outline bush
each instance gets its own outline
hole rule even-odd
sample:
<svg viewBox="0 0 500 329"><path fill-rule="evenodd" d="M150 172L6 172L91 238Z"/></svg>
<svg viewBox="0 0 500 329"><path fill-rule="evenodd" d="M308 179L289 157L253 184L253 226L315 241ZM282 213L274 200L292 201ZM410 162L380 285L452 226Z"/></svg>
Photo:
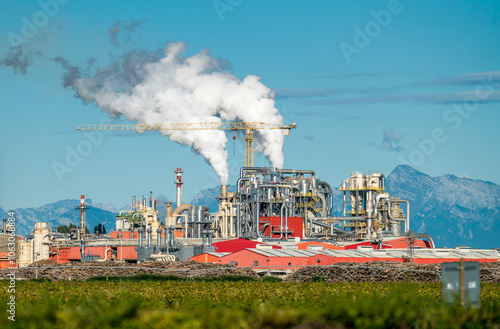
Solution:
<svg viewBox="0 0 500 329"><path fill-rule="evenodd" d="M283 280L283 279L279 277L267 276L263 276L261 279L262 282L282 282Z"/></svg>

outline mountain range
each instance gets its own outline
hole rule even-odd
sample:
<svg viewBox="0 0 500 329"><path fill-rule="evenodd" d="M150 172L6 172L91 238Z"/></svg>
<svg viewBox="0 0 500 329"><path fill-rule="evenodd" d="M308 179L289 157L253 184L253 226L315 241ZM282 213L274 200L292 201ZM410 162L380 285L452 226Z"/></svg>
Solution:
<svg viewBox="0 0 500 329"><path fill-rule="evenodd" d="M438 247L455 247L461 245L476 248L495 248L500 247L497 237L500 233L500 185L489 182L467 178L459 178L453 175L444 175L436 177L432 177L407 165L398 165L386 178L386 191L392 195L410 201L410 228L419 233L429 233L434 239ZM80 199L68 199L59 201L34 208L15 209L16 213L17 234L28 235L32 233L35 221L47 221L51 227L72 223L78 226L80 221L80 212L73 208L79 205ZM115 229L115 221L116 211L112 204L92 204L92 199L87 199L86 204L90 206L86 214L87 227L92 231L94 227L100 223L106 226L107 232ZM199 191L190 204L206 206L213 212L217 210L217 201L214 197L220 195L220 187L216 187ZM338 189L334 189L334 202L333 213L341 216L342 206L342 194ZM0 207L0 215L2 219L7 217L6 211ZM229 186L229 191L235 191L237 186Z"/></svg>
<svg viewBox="0 0 500 329"><path fill-rule="evenodd" d="M410 201L410 228L418 232L427 232L435 239L437 246L445 247L468 246L476 248L500 248L498 237L500 233L500 186L491 182L458 177L448 174L436 177L429 176L407 165L400 165L394 169L386 179L386 189L390 194Z"/></svg>
<svg viewBox="0 0 500 329"><path fill-rule="evenodd" d="M32 234L36 221L41 222L47 222L49 226L53 229L58 226L73 224L80 227L80 211L74 208L80 206L80 199L65 199L38 207L15 209L16 227L16 234L26 236ZM91 199L86 199L84 203L90 207L86 211L86 225L90 232L93 232L95 226L100 223L105 225L107 232L115 228L115 213L94 206ZM1 218L7 218L6 210L0 208L0 214Z"/></svg>

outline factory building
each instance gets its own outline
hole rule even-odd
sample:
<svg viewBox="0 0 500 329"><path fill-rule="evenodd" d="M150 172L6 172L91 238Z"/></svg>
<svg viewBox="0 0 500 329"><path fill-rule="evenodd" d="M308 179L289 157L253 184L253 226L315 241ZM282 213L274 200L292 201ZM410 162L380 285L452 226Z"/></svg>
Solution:
<svg viewBox="0 0 500 329"><path fill-rule="evenodd" d="M222 184L220 195L216 197L218 204L218 211L211 213L207 207L183 203L183 168L175 168L176 208L172 208L172 203L165 203L166 216L160 215L158 201L150 190L149 199L132 197L130 209L122 211L116 216L116 228L107 235L85 234L85 212L87 208L83 194L80 204L74 208L80 212L80 226L67 234L52 232L45 222L37 222L31 235L18 242L19 266L23 267L39 260L50 259L60 263L75 261L105 261L128 262L189 260L200 262L210 262L257 268L272 267L279 269L309 265L326 265L341 262L366 262L378 260L405 262L411 255L412 261L424 263L442 262L462 258L483 261L499 260L498 251L471 251L466 249L442 251L436 250L432 237L426 233L416 234L410 233L410 205L408 201L388 194L385 190L385 179L383 174L354 172L341 184L342 201L341 214L332 214L334 192L329 184L317 177L313 170L304 170L258 167L242 167L235 192L228 192L228 186ZM0 254L0 264L4 263Z"/></svg>
<svg viewBox="0 0 500 329"><path fill-rule="evenodd" d="M309 265L332 265L335 259L322 251L312 250L284 249L267 249L249 248L223 256L220 261L223 264L234 265L238 267L251 267L257 270L273 270L271 271L290 269L295 269Z"/></svg>

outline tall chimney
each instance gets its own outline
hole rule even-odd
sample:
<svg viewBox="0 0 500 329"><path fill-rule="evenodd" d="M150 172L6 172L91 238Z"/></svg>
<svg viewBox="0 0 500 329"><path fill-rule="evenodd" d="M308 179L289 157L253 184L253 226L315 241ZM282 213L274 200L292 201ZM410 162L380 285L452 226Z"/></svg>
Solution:
<svg viewBox="0 0 500 329"><path fill-rule="evenodd" d="M82 239L82 241L85 237L85 212L88 208L89 210L89 206L85 206L85 196L83 195L81 195L81 199L80 206L75 206L75 209L80 210L81 219L80 232L80 239Z"/></svg>
<svg viewBox="0 0 500 329"><path fill-rule="evenodd" d="M176 168L174 171L176 177L174 182L176 185L176 206L179 207L182 203L183 184L182 175L183 171L182 168Z"/></svg>
<svg viewBox="0 0 500 329"><path fill-rule="evenodd" d="M221 188L221 197L227 197L228 189L228 185L221 185L220 190Z"/></svg>
<svg viewBox="0 0 500 329"><path fill-rule="evenodd" d="M171 225L172 215L172 203L168 202L165 202L166 206L167 214L167 216L165 220L165 224L166 226L170 226Z"/></svg>

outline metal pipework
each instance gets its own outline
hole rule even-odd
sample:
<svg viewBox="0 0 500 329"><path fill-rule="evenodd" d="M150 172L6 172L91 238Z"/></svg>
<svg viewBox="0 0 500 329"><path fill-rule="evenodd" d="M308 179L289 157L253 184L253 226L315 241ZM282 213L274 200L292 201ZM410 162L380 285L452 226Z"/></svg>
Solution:
<svg viewBox="0 0 500 329"><path fill-rule="evenodd" d="M325 186L327 189L326 195L327 193L329 196L329 203L327 216L331 216L331 212L333 208L333 192L330 185L327 182L323 181L319 181L319 186Z"/></svg>
<svg viewBox="0 0 500 329"><path fill-rule="evenodd" d="M393 218L391 211L392 205L391 207L391 202L390 198L387 198L388 205L388 209L387 214L388 212L388 216L391 220L398 221L404 221L405 223L405 233L409 231L409 222L410 206L408 201L406 200L397 200L397 202L402 203L406 203L407 205L407 209L406 218L402 219L397 218Z"/></svg>
<svg viewBox="0 0 500 329"><path fill-rule="evenodd" d="M250 181L250 178L246 177L242 177L238 179L237 184L237 189L238 193L240 193L242 185L241 182L246 181Z"/></svg>
<svg viewBox="0 0 500 329"><path fill-rule="evenodd" d="M157 233L157 246L161 246L161 233L162 231L159 227L156 231Z"/></svg>
<svg viewBox="0 0 500 329"><path fill-rule="evenodd" d="M263 167L243 167L241 168L240 169L240 177L244 177L244 173L245 171L256 172L266 172L273 168Z"/></svg>
<svg viewBox="0 0 500 329"><path fill-rule="evenodd" d="M173 225L169 227L169 243L168 243L170 247L173 247L174 245L175 229L175 228Z"/></svg>
<svg viewBox="0 0 500 329"><path fill-rule="evenodd" d="M340 234L346 235L350 235L355 234L355 231L351 232L348 232L339 228L334 227L332 223L331 225L318 221L320 220L337 219L337 217L314 217L316 218L310 220L311 224L322 227L330 230L333 235L333 231L334 231Z"/></svg>
<svg viewBox="0 0 500 329"><path fill-rule="evenodd" d="M168 230L166 226L167 225L162 225L161 228L163 228L164 234L164 236L162 240L163 240L163 244L161 245L166 246L167 246L168 238Z"/></svg>
<svg viewBox="0 0 500 329"><path fill-rule="evenodd" d="M147 236L148 246L151 246L152 240L152 230L151 225L148 225L147 232Z"/></svg>
<svg viewBox="0 0 500 329"><path fill-rule="evenodd" d="M81 240L81 258L83 258L85 253L85 244L84 240Z"/></svg>
<svg viewBox="0 0 500 329"><path fill-rule="evenodd" d="M143 236L144 230L141 226L138 230L139 248L140 247L144 246L143 245Z"/></svg>
<svg viewBox="0 0 500 329"><path fill-rule="evenodd" d="M412 235L415 237L425 238L429 240L430 243L432 248L434 249L436 248L435 243L433 239L429 234L425 233L419 233Z"/></svg>
<svg viewBox="0 0 500 329"><path fill-rule="evenodd" d="M410 229L410 205L408 201L409 200L399 200L399 202L404 203L406 203L407 207L406 219L405 226L405 233L409 231Z"/></svg>

